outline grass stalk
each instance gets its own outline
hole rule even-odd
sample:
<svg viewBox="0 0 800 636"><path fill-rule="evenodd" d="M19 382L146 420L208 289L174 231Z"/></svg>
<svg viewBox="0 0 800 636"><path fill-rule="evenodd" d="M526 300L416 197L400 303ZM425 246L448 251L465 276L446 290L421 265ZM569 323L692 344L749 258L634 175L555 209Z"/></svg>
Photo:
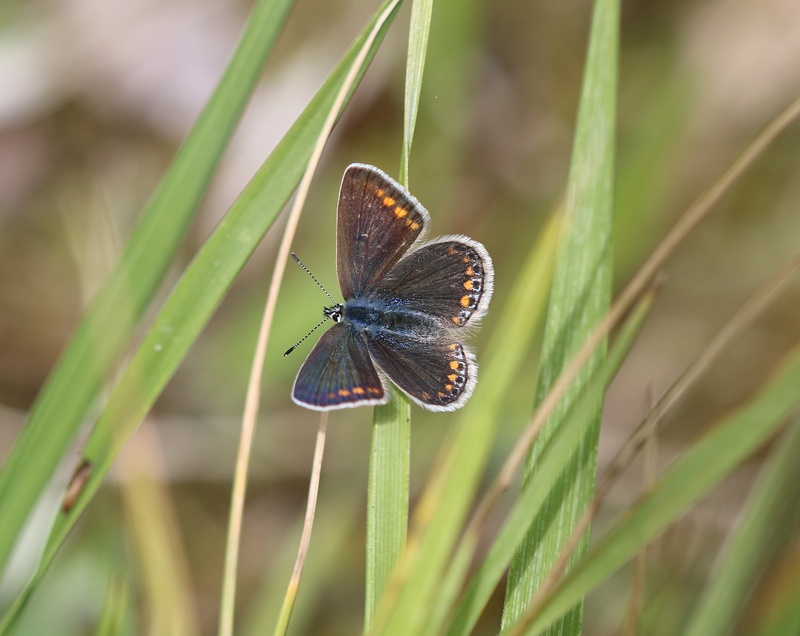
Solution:
<svg viewBox="0 0 800 636"><path fill-rule="evenodd" d="M321 411L312 467L306 513L303 526L297 557L276 626L273 636L285 636L294 606L307 555L316 508L322 461L326 437L328 411Z"/></svg>
<svg viewBox="0 0 800 636"><path fill-rule="evenodd" d="M364 624L365 633L371 630L387 583L405 546L408 524L410 457L410 400L399 390L392 385L388 404L374 407L369 479L367 525L365 613ZM405 187L409 187L408 165L418 110L432 11L432 0L414 0L411 9L405 85L403 140L398 181Z"/></svg>

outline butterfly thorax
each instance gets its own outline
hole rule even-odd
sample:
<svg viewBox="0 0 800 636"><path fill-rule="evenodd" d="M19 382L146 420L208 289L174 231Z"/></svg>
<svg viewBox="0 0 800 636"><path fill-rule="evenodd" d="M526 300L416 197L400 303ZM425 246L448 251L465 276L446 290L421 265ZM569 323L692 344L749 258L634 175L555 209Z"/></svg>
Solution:
<svg viewBox="0 0 800 636"><path fill-rule="evenodd" d="M343 316L344 323L349 323L358 330L367 333L378 331L393 333L400 335L409 335L419 339L424 339L441 337L445 330L440 321L433 317L398 304L387 304L379 299L366 297L346 301L344 305Z"/></svg>

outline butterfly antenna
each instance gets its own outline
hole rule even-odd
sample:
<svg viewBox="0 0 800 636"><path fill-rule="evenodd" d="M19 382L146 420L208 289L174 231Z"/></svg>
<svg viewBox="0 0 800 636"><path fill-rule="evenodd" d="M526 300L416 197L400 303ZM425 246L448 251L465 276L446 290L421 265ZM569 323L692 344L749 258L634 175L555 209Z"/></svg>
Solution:
<svg viewBox="0 0 800 636"><path fill-rule="evenodd" d="M330 299L332 302L336 303L336 301L327 291L310 271L300 260L295 253L291 253L291 255L296 262L306 271L317 284Z"/></svg>
<svg viewBox="0 0 800 636"><path fill-rule="evenodd" d="M328 320L331 318L327 316L316 326L305 336L301 340L288 350L284 353L284 357L288 356L291 353L303 342L317 329Z"/></svg>

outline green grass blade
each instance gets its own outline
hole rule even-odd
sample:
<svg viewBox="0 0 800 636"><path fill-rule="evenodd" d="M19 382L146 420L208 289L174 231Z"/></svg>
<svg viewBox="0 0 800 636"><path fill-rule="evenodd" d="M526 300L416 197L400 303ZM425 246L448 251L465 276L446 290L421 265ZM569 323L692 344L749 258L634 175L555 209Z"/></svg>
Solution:
<svg viewBox="0 0 800 636"><path fill-rule="evenodd" d="M404 129L399 178L400 183L408 187L408 166L411 147L415 129L421 91L432 14L433 0L414 0L412 4L409 37L405 86L404 115Z"/></svg>
<svg viewBox="0 0 800 636"><path fill-rule="evenodd" d="M800 538L795 538L794 544L786 554L782 555L780 561L762 585L763 592L758 597L759 604L747 630L743 632L747 636L797 636L800 632Z"/></svg>
<svg viewBox="0 0 800 636"><path fill-rule="evenodd" d="M795 423L776 441L772 456L764 467L738 523L724 550L716 574L704 593L685 632L686 636L722 636L733 632L736 622L747 605L751 593L764 569L778 548L785 543L787 531L792 527L800 499L800 424Z"/></svg>
<svg viewBox="0 0 800 636"><path fill-rule="evenodd" d="M609 308L612 270L611 234L618 53L619 0L595 0L585 73L578 114L565 209L565 235L557 261L545 333L539 381L536 390L535 405L541 401L568 361ZM592 495L595 479L597 447L602 401L598 399L594 412L585 422L586 440L576 458L562 457L567 472L549 494L555 511L537 517L511 563L503 615L503 625L511 624L521 615L571 533L580 511ZM560 425L571 404L580 393L591 375L603 362L605 348L603 344L596 351L568 391L537 439L526 464L525 483L535 474L535 468L549 440ZM552 633L580 634L582 607L580 603ZM586 550L587 536L580 551Z"/></svg>
<svg viewBox="0 0 800 636"><path fill-rule="evenodd" d="M389 403L374 408L369 475L367 514L365 614L365 632L371 630L383 592L406 542L409 498L410 442L410 407L408 398L392 384Z"/></svg>
<svg viewBox="0 0 800 636"><path fill-rule="evenodd" d="M548 494L565 472L563 458L575 456L586 436L585 422L592 417L597 404L612 381L639 333L655 298L655 293L651 292L639 301L622 327L611 351L601 367L590 380L581 396L573 403L560 428L551 439L549 447L537 468L535 483L529 483L523 490L471 581L446 632L447 636L465 636L472 631L482 611L500 580L516 549L536 515L540 512Z"/></svg>
<svg viewBox="0 0 800 636"><path fill-rule="evenodd" d="M3 567L25 519L65 453L101 386L127 346L135 326L148 305L177 249L261 72L265 60L276 40L292 5L291 0L261 0L255 7L235 53L216 90L151 199L118 264L85 316L38 397L0 475L0 572Z"/></svg>
<svg viewBox="0 0 800 636"><path fill-rule="evenodd" d="M389 404L374 408L368 495L367 526L365 611L365 633L371 629L383 592L406 542L408 521L410 458L410 400L400 391L392 385ZM408 167L421 90L433 0L414 0L412 5L407 62L404 111L404 132L398 181L408 189Z"/></svg>
<svg viewBox="0 0 800 636"><path fill-rule="evenodd" d="M128 587L124 580L120 579L115 579L109 583L103 608L95 635L98 636L118 636L124 632L124 624L128 611L128 604L129 592Z"/></svg>
<svg viewBox="0 0 800 636"><path fill-rule="evenodd" d="M421 632L433 608L435 595L446 564L461 530L476 491L493 443L498 417L504 400L528 351L543 314L551 279L553 263L560 223L555 217L541 234L511 292L486 348L487 359L480 369L480 380L470 401L461 412L444 456L419 503L413 520L416 531L399 566L403 575L402 588L397 590L375 633L402 636L411 636Z"/></svg>
<svg viewBox="0 0 800 636"><path fill-rule="evenodd" d="M84 456L94 466L83 491L70 511L57 519L42 564L33 582L37 581L85 507L93 496L125 441L143 419L247 260L290 197L305 168L322 126L342 83L379 15L392 3L387 1L357 39L304 111L245 189L195 258L165 304L110 399L107 407L86 446ZM399 7L399 2L381 30L359 72L360 80ZM31 585L0 624L0 634L7 628L30 590Z"/></svg>
<svg viewBox="0 0 800 636"><path fill-rule="evenodd" d="M657 482L652 493L643 497L626 512L583 561L576 565L541 603L541 612L527 614L504 634L540 633L560 618L586 594L609 576L710 490L764 443L800 405L800 347L796 347L785 359L774 375L753 398L704 434Z"/></svg>

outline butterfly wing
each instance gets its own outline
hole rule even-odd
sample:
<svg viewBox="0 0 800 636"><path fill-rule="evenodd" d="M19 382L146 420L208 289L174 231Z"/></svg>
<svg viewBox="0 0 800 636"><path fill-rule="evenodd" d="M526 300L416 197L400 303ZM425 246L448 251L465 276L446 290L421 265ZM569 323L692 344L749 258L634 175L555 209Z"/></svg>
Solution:
<svg viewBox="0 0 800 636"><path fill-rule="evenodd" d="M292 397L295 402L310 409L325 410L365 405L386 403L388 397L385 393L381 380L370 358L364 338L354 329L342 323L337 323L324 333L307 358L299 371L293 388Z"/></svg>
<svg viewBox="0 0 800 636"><path fill-rule="evenodd" d="M376 167L360 164L351 164L344 174L339 198L337 226L337 270L341 291L346 300L361 296L385 276L429 225L429 215L423 206L404 188Z"/></svg>
<svg viewBox="0 0 800 636"><path fill-rule="evenodd" d="M387 301L442 320L451 328L464 327L477 321L486 313L493 289L494 272L491 258L482 244L463 236L446 236L415 250L400 260L369 294Z"/></svg>
<svg viewBox="0 0 800 636"><path fill-rule="evenodd" d="M477 365L471 352L461 343L454 339L426 340L383 330L371 330L366 338L370 354L385 374L413 400L428 410L439 411L453 411L464 405L474 389L477 379Z"/></svg>

